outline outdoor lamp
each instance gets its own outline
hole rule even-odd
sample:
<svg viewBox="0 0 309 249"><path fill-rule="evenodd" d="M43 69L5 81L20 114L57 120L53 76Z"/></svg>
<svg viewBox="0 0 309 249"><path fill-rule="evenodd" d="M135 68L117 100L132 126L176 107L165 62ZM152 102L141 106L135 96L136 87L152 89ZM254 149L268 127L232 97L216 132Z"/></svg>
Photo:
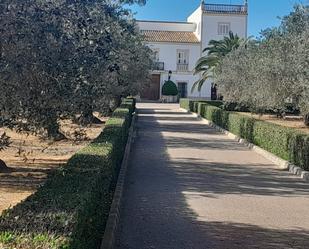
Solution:
<svg viewBox="0 0 309 249"><path fill-rule="evenodd" d="M168 76L168 80L170 80L172 75L172 71L170 70L169 69Z"/></svg>

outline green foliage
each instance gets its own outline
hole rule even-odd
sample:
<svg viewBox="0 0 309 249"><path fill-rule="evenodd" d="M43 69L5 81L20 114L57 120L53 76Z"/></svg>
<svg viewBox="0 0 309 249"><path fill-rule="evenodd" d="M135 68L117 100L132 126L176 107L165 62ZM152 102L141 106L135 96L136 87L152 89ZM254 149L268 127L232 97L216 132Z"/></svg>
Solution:
<svg viewBox="0 0 309 249"><path fill-rule="evenodd" d="M37 192L15 207L4 212L0 219L0 247L4 244L18 249L25 248L57 248L74 248L79 249L90 248L99 248L102 236L108 216L114 190L126 143L130 124L132 111L134 110L134 100L123 100L125 106L131 104L130 108L120 108L115 111L112 117L108 120L102 133L90 144L71 157L65 167L64 167L51 174L44 185L39 188Z"/></svg>
<svg viewBox="0 0 309 249"><path fill-rule="evenodd" d="M226 111L211 104L211 102L200 102L187 99L181 99L180 102L181 107L193 112L196 112L206 119L240 137L272 153L301 167L306 170L309 170L309 135L301 133L294 129L285 127L267 122L257 120L253 118L232 112Z"/></svg>
<svg viewBox="0 0 309 249"><path fill-rule="evenodd" d="M15 239L15 235L9 232L3 232L1 233L0 234L0 243L7 244L8 244L14 241Z"/></svg>
<svg viewBox="0 0 309 249"><path fill-rule="evenodd" d="M176 84L172 81L169 80L165 82L162 88L162 95L170 96L174 96L178 95L178 90Z"/></svg>
<svg viewBox="0 0 309 249"><path fill-rule="evenodd" d="M197 113L198 111L199 102L195 102L195 100L192 105L193 108L192 111Z"/></svg>
<svg viewBox="0 0 309 249"><path fill-rule="evenodd" d="M296 112L299 109L304 116L309 113L309 76L308 72L309 64L309 6L297 5L292 13L282 19L282 23L278 28L268 29L262 33L263 37L258 43L251 43L244 47L240 47L232 51L226 56L222 60L221 64L217 71L217 83L219 92L223 95L225 101L239 104L255 112L264 112L265 110L281 114L292 109Z"/></svg>
<svg viewBox="0 0 309 249"><path fill-rule="evenodd" d="M223 101L217 100L213 100L215 101L201 101L203 102L216 107L220 107L221 108L223 104Z"/></svg>
<svg viewBox="0 0 309 249"><path fill-rule="evenodd" d="M143 83L148 79L149 71L152 62L149 48L144 43L130 12L124 8L124 4L145 3L145 0L99 1L47 1L34 0L21 2L17 0L2 0L0 6L0 33L1 37L0 46L0 85L2 90L0 94L0 115L5 117L11 124L20 128L42 133L48 133L49 137L58 136L59 130L58 120L63 117L74 118L78 115L91 119L93 111L104 112L114 101L118 104L120 99L124 96L137 94Z"/></svg>
<svg viewBox="0 0 309 249"><path fill-rule="evenodd" d="M255 120L252 118L244 116L234 113L229 113L224 111L228 116L227 124L225 128L240 137L246 139L250 142L253 142L253 127Z"/></svg>
<svg viewBox="0 0 309 249"><path fill-rule="evenodd" d="M209 43L209 47L204 48L203 52L207 52L207 54L199 59L196 64L194 74L202 74L202 78L195 82L191 90L192 93L196 88L200 91L205 81L209 79L215 80L218 68L222 62L222 60L226 55L235 50L241 46L245 46L248 43L249 39L244 39L240 38L237 34L235 35L231 31L228 37L224 37L223 39L218 41L216 40L211 40Z"/></svg>
<svg viewBox="0 0 309 249"><path fill-rule="evenodd" d="M184 109L188 110L192 109L190 107L190 104L191 100L186 98L183 98L179 100L180 106L180 107Z"/></svg>
<svg viewBox="0 0 309 249"><path fill-rule="evenodd" d="M286 160L289 160L289 145L290 139L293 133L298 133L295 130L274 124L261 121L256 121L254 128L254 143L260 146L266 150L271 152Z"/></svg>
<svg viewBox="0 0 309 249"><path fill-rule="evenodd" d="M243 103L231 102L224 102L222 106L222 110L223 109L227 111L233 111L246 112L250 112L250 108Z"/></svg>
<svg viewBox="0 0 309 249"><path fill-rule="evenodd" d="M309 171L309 135L305 136L302 134L297 134L293 133L290 138L289 141L289 157L292 162L304 169L308 171Z"/></svg>

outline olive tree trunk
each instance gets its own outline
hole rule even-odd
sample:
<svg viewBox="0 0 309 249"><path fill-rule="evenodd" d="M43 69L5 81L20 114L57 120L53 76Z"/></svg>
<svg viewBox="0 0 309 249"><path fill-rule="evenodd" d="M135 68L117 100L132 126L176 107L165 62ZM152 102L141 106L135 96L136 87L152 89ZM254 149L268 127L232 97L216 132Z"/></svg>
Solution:
<svg viewBox="0 0 309 249"><path fill-rule="evenodd" d="M0 173L10 172L11 170L6 164L3 160L0 159Z"/></svg>
<svg viewBox="0 0 309 249"><path fill-rule="evenodd" d="M93 115L93 111L92 108L90 108L87 110L82 112L80 116L77 121L79 124L83 125L98 124L102 124L103 122L98 118Z"/></svg>
<svg viewBox="0 0 309 249"><path fill-rule="evenodd" d="M46 130L47 130L47 134L48 138L49 138L56 141L64 140L66 139L65 135L61 133L59 127L60 129L58 122L56 121L54 121L49 123Z"/></svg>
<svg viewBox="0 0 309 249"><path fill-rule="evenodd" d="M309 126L309 113L308 113L304 115L304 122L306 126Z"/></svg>

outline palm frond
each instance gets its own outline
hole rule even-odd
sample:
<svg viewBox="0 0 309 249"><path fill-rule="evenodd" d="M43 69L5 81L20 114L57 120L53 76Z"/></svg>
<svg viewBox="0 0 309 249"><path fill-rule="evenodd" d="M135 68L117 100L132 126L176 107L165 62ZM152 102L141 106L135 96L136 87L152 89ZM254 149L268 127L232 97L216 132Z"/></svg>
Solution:
<svg viewBox="0 0 309 249"><path fill-rule="evenodd" d="M226 55L232 51L237 49L241 46L247 45L250 41L251 37L247 38L248 39L241 38L236 34L229 32L229 35L225 37L221 40L210 40L209 46L204 49L203 52L207 52L207 55L201 57L196 63L195 68L194 75L201 74L201 79L194 83L193 88L192 86L191 92L193 92L196 87L200 91L205 81L210 78L215 78L219 67L222 60Z"/></svg>

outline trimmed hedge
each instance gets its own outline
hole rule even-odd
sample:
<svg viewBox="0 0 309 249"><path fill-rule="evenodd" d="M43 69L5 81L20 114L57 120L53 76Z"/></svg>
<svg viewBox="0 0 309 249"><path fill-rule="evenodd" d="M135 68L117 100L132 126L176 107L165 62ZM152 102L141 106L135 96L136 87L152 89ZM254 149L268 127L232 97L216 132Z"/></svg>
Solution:
<svg viewBox="0 0 309 249"><path fill-rule="evenodd" d="M165 82L162 87L162 95L171 96L176 96L178 94L178 90L176 85L173 81L169 80Z"/></svg>
<svg viewBox="0 0 309 249"><path fill-rule="evenodd" d="M224 102L220 100L208 101L195 101L185 98L181 99L180 100L180 104L181 108L187 109L188 110L193 108L195 102L196 103L204 103L214 106L218 107L222 107L224 104ZM190 107L191 105L191 108ZM197 106L196 107L197 109Z"/></svg>
<svg viewBox="0 0 309 249"><path fill-rule="evenodd" d="M180 107L197 113L208 120L212 121L213 123L250 142L261 147L266 150L280 157L293 163L306 170L309 170L309 135L300 132L292 128L289 128L263 121L256 120L256 119L232 112L225 111L207 102L200 102L187 99L180 99Z"/></svg>
<svg viewBox="0 0 309 249"><path fill-rule="evenodd" d="M111 118L107 121L103 132L90 144L72 156L65 166L51 174L44 185L34 194L13 208L5 211L0 218L0 248L44 248L48 249L59 248L93 249L99 248L104 231L120 166L123 156L135 103L135 99L124 99L120 107L116 109Z"/></svg>

